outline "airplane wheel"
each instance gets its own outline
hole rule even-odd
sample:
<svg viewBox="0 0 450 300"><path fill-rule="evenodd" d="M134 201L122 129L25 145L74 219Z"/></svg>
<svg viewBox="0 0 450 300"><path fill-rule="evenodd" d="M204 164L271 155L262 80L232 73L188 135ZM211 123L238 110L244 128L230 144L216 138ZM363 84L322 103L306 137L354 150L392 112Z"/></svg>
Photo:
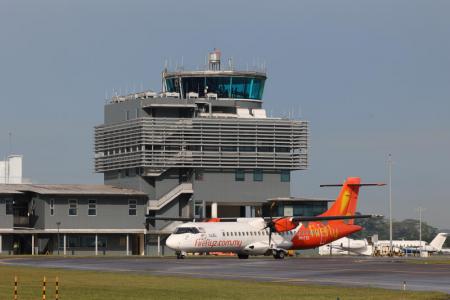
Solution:
<svg viewBox="0 0 450 300"><path fill-rule="evenodd" d="M245 254L238 254L238 258L241 259L248 259L249 257L249 255Z"/></svg>
<svg viewBox="0 0 450 300"><path fill-rule="evenodd" d="M276 259L284 259L285 255L284 251L274 251L273 256Z"/></svg>
<svg viewBox="0 0 450 300"><path fill-rule="evenodd" d="M176 253L177 259L183 259L186 257L181 253Z"/></svg>

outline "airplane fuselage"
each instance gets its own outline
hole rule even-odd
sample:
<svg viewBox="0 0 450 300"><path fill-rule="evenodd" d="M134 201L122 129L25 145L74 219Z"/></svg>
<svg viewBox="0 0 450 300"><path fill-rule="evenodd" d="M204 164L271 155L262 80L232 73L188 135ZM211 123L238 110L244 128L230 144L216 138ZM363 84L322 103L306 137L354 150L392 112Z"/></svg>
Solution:
<svg viewBox="0 0 450 300"><path fill-rule="evenodd" d="M269 243L269 231L263 218L243 218L233 222L191 222L180 225L170 237L166 240L166 245L176 251L191 252L233 252L238 254L251 255L261 255L266 253L270 250L293 250L314 248L340 238L361 229L361 227L354 225L350 225L340 222L335 222L331 221L326 224L319 222L310 222L306 225L301 223L291 230L280 232L273 232L270 245Z"/></svg>

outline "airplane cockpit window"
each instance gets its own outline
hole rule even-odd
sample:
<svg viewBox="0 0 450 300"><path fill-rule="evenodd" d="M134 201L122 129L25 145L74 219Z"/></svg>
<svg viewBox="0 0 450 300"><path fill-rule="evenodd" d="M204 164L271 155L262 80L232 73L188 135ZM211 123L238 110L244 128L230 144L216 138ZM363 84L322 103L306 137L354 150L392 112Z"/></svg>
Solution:
<svg viewBox="0 0 450 300"><path fill-rule="evenodd" d="M195 227L179 227L175 230L174 234L179 234L190 233L195 234L200 233L199 229Z"/></svg>

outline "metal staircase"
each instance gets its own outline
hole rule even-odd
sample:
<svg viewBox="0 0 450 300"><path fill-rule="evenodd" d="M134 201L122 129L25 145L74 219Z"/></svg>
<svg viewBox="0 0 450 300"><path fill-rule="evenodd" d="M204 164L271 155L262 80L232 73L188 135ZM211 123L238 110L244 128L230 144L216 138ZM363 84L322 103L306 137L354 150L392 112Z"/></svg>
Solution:
<svg viewBox="0 0 450 300"><path fill-rule="evenodd" d="M155 200L151 200L149 201L148 210L151 211L155 211L159 210L178 197L179 195L184 194L192 194L193 190L192 183L182 183L175 187L160 198L161 199Z"/></svg>

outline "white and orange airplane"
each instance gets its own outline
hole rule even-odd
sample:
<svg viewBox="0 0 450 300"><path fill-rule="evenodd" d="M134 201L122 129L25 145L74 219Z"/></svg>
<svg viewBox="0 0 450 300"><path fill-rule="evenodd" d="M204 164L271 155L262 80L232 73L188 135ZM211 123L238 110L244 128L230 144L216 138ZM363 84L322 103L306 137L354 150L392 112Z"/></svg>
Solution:
<svg viewBox="0 0 450 300"><path fill-rule="evenodd" d="M321 186L342 186L340 193L331 208L319 216L307 217L309 216L266 218L217 218L202 222L197 222L184 218L170 218L150 217L146 220L166 220L191 221L178 226L166 241L166 245L177 252L177 258L184 258L186 253L221 252L232 252L237 254L239 258L246 259L251 255L264 255L271 254L278 259L283 259L288 250L310 249L326 244L362 229L362 227L354 224L354 219L376 217L375 215L355 215L360 186L381 186L385 184L361 184L359 177L350 177L342 184Z"/></svg>

